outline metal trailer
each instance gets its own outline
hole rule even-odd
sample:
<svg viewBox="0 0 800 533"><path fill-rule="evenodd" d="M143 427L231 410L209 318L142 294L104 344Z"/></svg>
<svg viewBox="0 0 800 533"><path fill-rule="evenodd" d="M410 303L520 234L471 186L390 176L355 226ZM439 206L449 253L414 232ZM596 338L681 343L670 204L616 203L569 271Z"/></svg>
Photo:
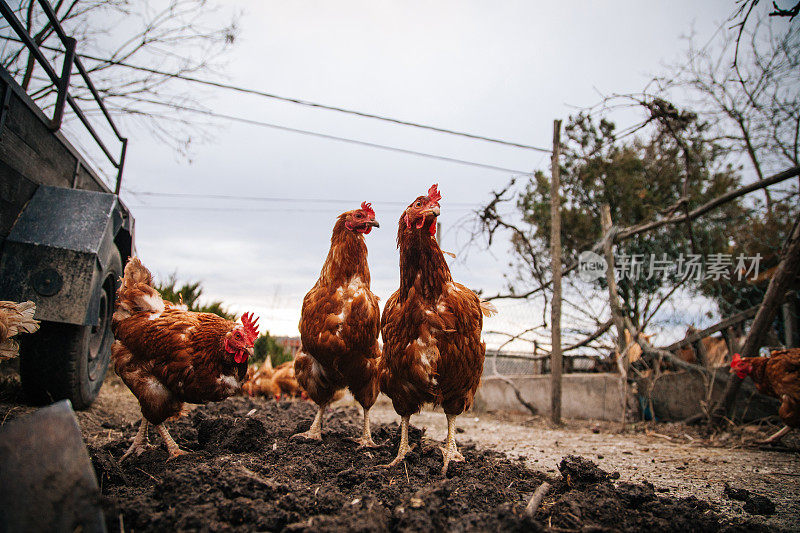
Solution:
<svg viewBox="0 0 800 533"><path fill-rule="evenodd" d="M134 219L119 198L127 141L120 133L75 51L76 40L66 35L47 0L38 1L65 51L60 76L27 32L5 0L0 0L0 13L12 30L9 39L20 42L54 84L57 95L51 118L42 110L4 68L0 68L0 256L0 300L33 301L37 304L36 318L43 322L38 333L21 338L20 371L23 388L29 399L36 403L48 403L68 398L76 409L88 407L98 395L107 370L113 338L110 325L116 293L124 262L134 251ZM117 171L115 189L111 190L60 130L67 104ZM114 156L70 92L70 78L74 68L81 77L120 144L119 156Z"/></svg>

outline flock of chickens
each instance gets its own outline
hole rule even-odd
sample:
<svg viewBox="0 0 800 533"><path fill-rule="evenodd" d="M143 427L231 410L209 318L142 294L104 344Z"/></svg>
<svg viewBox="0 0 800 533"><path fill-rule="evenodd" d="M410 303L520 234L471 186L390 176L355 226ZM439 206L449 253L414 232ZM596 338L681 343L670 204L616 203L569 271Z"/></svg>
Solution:
<svg viewBox="0 0 800 533"><path fill-rule="evenodd" d="M269 355L260 367L252 366L248 370L245 381L242 385L242 393L251 396L257 396L274 397L275 401L280 401L282 397L291 398L307 398L305 391L301 388L296 378L293 361L284 362L276 367L272 365Z"/></svg>
<svg viewBox="0 0 800 533"><path fill-rule="evenodd" d="M248 368L259 326L251 314L242 315L240 325L210 313L197 313L162 299L154 287L151 273L133 256L125 267L112 321L115 338L111 353L116 372L140 402L142 417L140 428L123 459L148 449L148 427L152 424L165 442L171 458L185 453L173 440L163 423L180 415L184 403L200 404L221 400L239 392L308 397L319 408L309 430L292 438L321 441L324 410L348 389L363 408L363 432L357 440L359 447L373 447L368 414L381 391L388 396L401 419L401 436L397 457L385 467L398 465L409 451L408 430L410 417L428 403L443 407L449 426L443 452L443 474L451 461L464 461L455 444L455 417L471 407L483 370L485 345L481 340L483 315L491 316L496 310L471 290L454 281L435 236L441 196L435 184L425 196L419 196L401 213L396 237L400 256L400 288L390 296L381 315L378 298L371 291L365 236L379 225L369 203L340 215L334 225L330 249L317 282L304 298L300 323L302 350L294 361L273 368L268 363L257 370ZM778 397L783 402L779 414L787 425L773 440L800 424L800 349L776 351L771 358L734 358L732 366L741 378L750 375L763 393ZM18 331L36 331L30 306L0 302L0 351Z"/></svg>
<svg viewBox="0 0 800 533"><path fill-rule="evenodd" d="M464 461L455 444L455 418L471 406L483 369L485 346L481 339L483 316L495 312L493 306L480 300L474 292L453 280L435 236L441 196L435 184L425 196L418 197L404 211L399 220L397 239L400 256L400 288L388 299L382 317L377 297L371 292L365 235L379 225L369 203L339 216L333 228L331 246L317 282L304 298L299 328L303 347L294 362L274 368L267 364L254 372L247 364L257 336L257 322L249 313L242 316L240 325L208 313L196 313L162 299L153 286L152 274L133 256L126 265L111 323L116 340L111 351L116 372L141 403L142 419L140 429L123 458L146 450L148 428L151 423L165 442L171 458L184 453L173 440L163 423L179 415L184 403L215 402L238 392L244 383L245 392L269 393L275 396L304 394L319 406L309 430L292 438L321 440L324 409L348 389L363 408L364 422L359 447L373 447L368 413L381 391L389 397L402 420L400 445L396 459L386 466L398 465L408 452L409 417L427 403L443 406L448 422L448 437L443 449L443 473L451 461Z"/></svg>

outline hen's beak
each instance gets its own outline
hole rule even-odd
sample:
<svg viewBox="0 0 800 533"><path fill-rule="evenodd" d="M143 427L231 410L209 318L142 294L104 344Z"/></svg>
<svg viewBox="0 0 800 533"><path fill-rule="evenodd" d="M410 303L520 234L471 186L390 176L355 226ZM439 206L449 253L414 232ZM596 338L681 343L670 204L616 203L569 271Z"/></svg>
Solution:
<svg viewBox="0 0 800 533"><path fill-rule="evenodd" d="M423 213L423 215L427 215L430 214L436 217L440 216L440 207L438 206L433 206L433 207L426 209Z"/></svg>
<svg viewBox="0 0 800 533"><path fill-rule="evenodd" d="M254 347L250 347L246 348L247 354L248 352L249 357L253 357L254 355Z"/></svg>
<svg viewBox="0 0 800 533"><path fill-rule="evenodd" d="M370 226L378 228L380 227L380 225L377 220L373 220L375 219L367 221L367 225Z"/></svg>

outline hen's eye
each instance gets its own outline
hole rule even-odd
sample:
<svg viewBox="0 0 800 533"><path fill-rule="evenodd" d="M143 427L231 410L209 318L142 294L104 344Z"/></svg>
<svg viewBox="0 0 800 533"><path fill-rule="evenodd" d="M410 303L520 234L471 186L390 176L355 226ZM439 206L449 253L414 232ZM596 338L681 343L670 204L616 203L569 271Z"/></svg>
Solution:
<svg viewBox="0 0 800 533"><path fill-rule="evenodd" d="M359 213L356 216L356 218L360 219L363 218L363 214Z"/></svg>
<svg viewBox="0 0 800 533"><path fill-rule="evenodd" d="M415 203L415 207L421 207L421 205L422 205L420 201L418 201Z"/></svg>

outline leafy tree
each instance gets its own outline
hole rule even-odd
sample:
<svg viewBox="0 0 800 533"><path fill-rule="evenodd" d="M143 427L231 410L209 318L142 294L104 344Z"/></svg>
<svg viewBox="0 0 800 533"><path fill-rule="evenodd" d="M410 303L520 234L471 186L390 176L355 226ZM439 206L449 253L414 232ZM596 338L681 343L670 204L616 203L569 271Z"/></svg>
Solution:
<svg viewBox="0 0 800 533"><path fill-rule="evenodd" d="M563 262L573 264L581 252L589 249L602 238L601 205L610 204L613 223L620 228L656 219L668 207L687 197L686 210L695 207L738 186L739 178L735 169L721 161L722 152L705 138L709 127L691 113L681 112L662 103L651 102L654 125L647 136L619 140L614 122L581 113L571 118L566 127L561 174ZM541 286L548 284L550 232L550 176L543 172L538 172L519 188L514 184L505 191L504 201L513 201L518 209L509 216L500 214L497 204L488 206L481 215L485 231L491 233L512 225L513 262L514 275L509 279L507 297L526 293L526 285L537 283ZM720 216L704 221L702 225L664 226L656 230L638 235L617 245L616 254L649 258L653 254L660 260L665 253L668 260L675 260L681 254L704 254L728 250L730 245L729 224L738 217L740 207L736 201L723 206ZM669 270L665 278L658 277L619 280L620 297L625 311L637 327L647 322L652 315L658 293L683 281L675 270ZM605 287L602 278L597 288Z"/></svg>
<svg viewBox="0 0 800 533"><path fill-rule="evenodd" d="M252 359L252 363L259 363L266 360L267 356L271 358L272 366L274 367L288 361L292 361L292 355L281 346L274 337L270 336L268 332L259 336L255 343L254 350L254 355Z"/></svg>
<svg viewBox="0 0 800 533"><path fill-rule="evenodd" d="M760 20L741 33L747 38L739 42L737 30L721 31L718 39L699 49L690 42L686 60L652 81L643 93L615 94L569 120L562 157L562 236L564 263L574 264L580 251L587 250L601 238L600 205L609 203L615 225L621 228L685 212L736 187L798 165L800 114L800 33L795 26ZM683 253L761 256L760 271L776 266L781 249L798 214L799 182L787 182L717 208L690 224L666 225L617 244L617 254L666 254L671 259ZM549 288L550 176L545 171L524 182L513 180L479 212L479 230L490 242L501 232L510 232L513 251L506 291L489 298L525 298L541 294L547 300ZM664 280L622 281L619 285L625 311L637 326L645 325L672 289L682 286L715 301L721 315L728 315L761 302L766 283L734 279L682 280L673 275ZM631 108L643 117L638 124L618 130L607 117L618 110ZM564 305L582 313L589 305L579 289L572 292L585 302ZM691 113L672 104L680 99L691 103ZM517 208L509 212L501 207L510 203Z"/></svg>
<svg viewBox="0 0 800 533"><path fill-rule="evenodd" d="M737 276L713 281L707 280L698 287L698 293L711 298L717 303L721 316L727 316L760 304L764 297L769 279L768 273L779 264L781 251L798 215L797 209L785 202L774 202L770 210L760 208L761 202L757 202L756 208L746 209L731 224L731 244L727 252L734 258L740 255L749 258L758 257L758 271L741 277ZM777 319L779 323L783 321L783 316L779 315Z"/></svg>
<svg viewBox="0 0 800 533"><path fill-rule="evenodd" d="M233 313L227 310L222 301L215 301L204 303L200 301L203 291L201 282L185 282L180 285L174 272L165 281L156 284L155 288L161 293L163 299L177 304L182 303L191 311L212 313L229 320L236 320L237 316Z"/></svg>

